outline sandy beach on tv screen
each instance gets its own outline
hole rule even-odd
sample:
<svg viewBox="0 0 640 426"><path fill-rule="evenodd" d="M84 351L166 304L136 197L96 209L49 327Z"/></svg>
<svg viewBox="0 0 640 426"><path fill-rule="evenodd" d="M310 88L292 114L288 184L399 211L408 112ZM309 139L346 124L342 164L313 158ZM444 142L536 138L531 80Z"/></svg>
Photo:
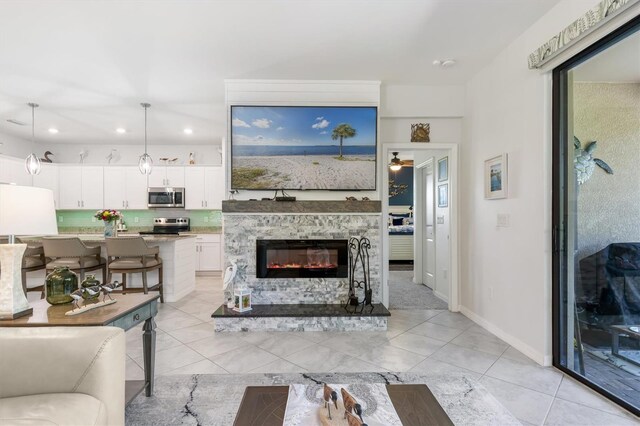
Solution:
<svg viewBox="0 0 640 426"><path fill-rule="evenodd" d="M232 187L248 189L359 189L373 189L375 185L375 155L345 155L341 160L337 156L323 155L299 155L297 156L256 156L234 157L233 161L232 182Z"/></svg>

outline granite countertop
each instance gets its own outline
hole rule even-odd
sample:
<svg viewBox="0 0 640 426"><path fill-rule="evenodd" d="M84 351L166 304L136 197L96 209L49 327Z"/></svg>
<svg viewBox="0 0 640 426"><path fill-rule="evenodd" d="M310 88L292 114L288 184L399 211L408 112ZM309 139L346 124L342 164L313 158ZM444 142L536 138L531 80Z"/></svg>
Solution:
<svg viewBox="0 0 640 426"><path fill-rule="evenodd" d="M62 227L58 230L60 235L77 235L79 234L84 235L91 234L100 235L104 232L102 227ZM208 227L191 227L191 231L185 232L180 232L180 235L213 234L222 234L222 227L218 226L210 226ZM153 227L128 227L127 231L118 231L118 235L136 235L142 231L151 231Z"/></svg>

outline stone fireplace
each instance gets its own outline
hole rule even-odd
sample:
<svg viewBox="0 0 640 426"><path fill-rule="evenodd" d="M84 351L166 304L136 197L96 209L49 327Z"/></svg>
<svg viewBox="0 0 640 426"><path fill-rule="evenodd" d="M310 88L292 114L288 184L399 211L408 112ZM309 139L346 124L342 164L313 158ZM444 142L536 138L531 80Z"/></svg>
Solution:
<svg viewBox="0 0 640 426"><path fill-rule="evenodd" d="M225 201L223 205L224 251L226 262L235 261L238 267L235 283L242 283L251 289L254 304L344 304L348 296L348 277L331 278L322 276L308 277L282 277L266 279L258 277L256 248L259 240L349 240L349 238L366 236L371 240L372 246L370 250L371 282L374 303L381 303L381 217L379 201L306 201L290 202L258 201Z"/></svg>
<svg viewBox="0 0 640 426"><path fill-rule="evenodd" d="M253 313L240 314L228 312L223 306L214 313L216 331L263 330L351 330L385 330L389 313L382 305L381 260L381 203L377 201L307 201L287 202L265 201L223 201L224 254L226 263L234 262L238 265L234 284L248 287L252 292ZM351 237L366 237L371 241L370 256L370 284L373 302L377 307L372 313L358 315L347 312L343 307L347 301L349 287L348 242Z"/></svg>

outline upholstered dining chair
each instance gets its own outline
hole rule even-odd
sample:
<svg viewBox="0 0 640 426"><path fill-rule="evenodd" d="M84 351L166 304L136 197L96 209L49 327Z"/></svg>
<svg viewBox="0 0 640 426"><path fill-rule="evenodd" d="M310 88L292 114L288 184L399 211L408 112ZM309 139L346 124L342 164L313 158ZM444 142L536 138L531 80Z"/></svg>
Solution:
<svg viewBox="0 0 640 426"><path fill-rule="evenodd" d="M159 256L159 247L155 246L149 247L142 237L119 237L115 238L106 238L108 262L108 282L111 282L113 273L122 274L122 293L143 291L146 295L149 290L155 291L159 291L161 304L164 302L163 293L163 265L162 260ZM132 273L142 273L143 289L131 288L127 289L127 274ZM158 271L158 283L148 288L147 273L157 269Z"/></svg>
<svg viewBox="0 0 640 426"><path fill-rule="evenodd" d="M87 246L77 237L47 237L42 240L44 251L44 255L51 260L46 263L46 271L48 273L58 267L67 267L71 270L80 274L80 281L84 280L85 273L96 270L102 270L103 281L107 276L106 259L101 256L101 251L100 247L91 247Z"/></svg>

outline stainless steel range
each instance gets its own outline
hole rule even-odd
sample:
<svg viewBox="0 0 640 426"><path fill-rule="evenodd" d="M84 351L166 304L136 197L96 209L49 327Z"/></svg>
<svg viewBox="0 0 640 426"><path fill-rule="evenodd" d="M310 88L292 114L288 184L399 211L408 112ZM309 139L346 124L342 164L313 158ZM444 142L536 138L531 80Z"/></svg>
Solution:
<svg viewBox="0 0 640 426"><path fill-rule="evenodd" d="M178 218L154 218L154 226L152 231L144 231L138 233L144 235L177 235L181 232L185 232L190 231L190 219L185 217Z"/></svg>

